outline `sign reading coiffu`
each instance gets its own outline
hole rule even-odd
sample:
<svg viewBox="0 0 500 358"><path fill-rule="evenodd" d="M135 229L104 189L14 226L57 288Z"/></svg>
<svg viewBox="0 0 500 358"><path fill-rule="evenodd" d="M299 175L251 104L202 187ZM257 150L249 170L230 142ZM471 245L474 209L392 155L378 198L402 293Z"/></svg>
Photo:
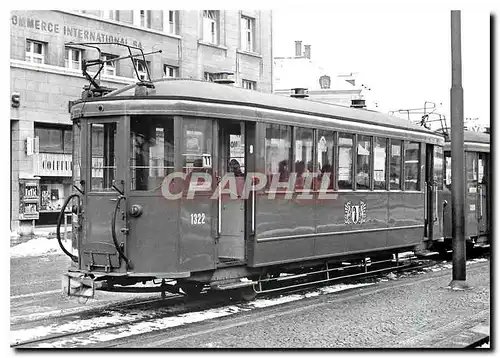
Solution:
<svg viewBox="0 0 500 358"><path fill-rule="evenodd" d="M104 33L97 31L84 29L72 26L64 25L54 22L41 20L33 17L28 17L12 14L11 19L11 25L38 30L42 32L55 33L57 34L62 33L66 36L77 38L77 39L92 42L116 42L128 45L130 45L142 48L141 42L133 39L129 39L110 33Z"/></svg>

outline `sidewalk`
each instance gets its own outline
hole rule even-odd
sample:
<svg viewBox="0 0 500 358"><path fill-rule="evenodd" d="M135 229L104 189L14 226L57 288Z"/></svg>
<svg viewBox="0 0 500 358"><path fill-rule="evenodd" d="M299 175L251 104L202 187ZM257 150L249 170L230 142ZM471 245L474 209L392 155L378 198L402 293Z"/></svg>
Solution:
<svg viewBox="0 0 500 358"><path fill-rule="evenodd" d="M182 329L165 336L144 337L138 342L122 345L121 347L193 348L197 347L224 348L410 348L463 348L490 335L490 261L467 264L467 282L472 288L468 290L452 290L447 287L451 280L451 268L405 279L391 280L348 292L332 295L320 296L307 302L292 302L280 307L266 308L257 314L245 315L229 320L216 320L193 329Z"/></svg>
<svg viewBox="0 0 500 358"><path fill-rule="evenodd" d="M53 226L35 227L33 235L29 235L21 236L15 232L10 232L10 245L11 247L31 240L40 238L51 239L56 239L56 225ZM60 230L62 239L64 235L65 230L64 225L62 225ZM71 225L68 225L68 233L72 232L71 231Z"/></svg>

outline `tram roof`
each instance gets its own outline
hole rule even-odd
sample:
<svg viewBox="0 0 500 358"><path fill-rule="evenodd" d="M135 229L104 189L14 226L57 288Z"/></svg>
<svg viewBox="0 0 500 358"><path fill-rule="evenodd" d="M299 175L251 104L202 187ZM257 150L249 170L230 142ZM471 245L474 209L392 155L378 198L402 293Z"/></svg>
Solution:
<svg viewBox="0 0 500 358"><path fill-rule="evenodd" d="M132 84L112 92L103 97L90 99L90 101L96 100L129 99L170 99L238 105L252 107L256 110L261 109L267 109L316 116L334 118L356 122L393 127L415 132L421 132L431 135L442 137L441 135L432 132L407 120L386 114L366 109L359 109L308 100L282 96L245 89L227 85L193 79L175 78L177 79L161 79L153 81L155 89L145 97L135 97L135 89L138 84ZM303 123L303 118L297 121Z"/></svg>
<svg viewBox="0 0 500 358"><path fill-rule="evenodd" d="M464 151L490 152L490 134L486 133L482 133L464 130ZM447 151L451 150L451 135L447 138L444 146L444 150Z"/></svg>

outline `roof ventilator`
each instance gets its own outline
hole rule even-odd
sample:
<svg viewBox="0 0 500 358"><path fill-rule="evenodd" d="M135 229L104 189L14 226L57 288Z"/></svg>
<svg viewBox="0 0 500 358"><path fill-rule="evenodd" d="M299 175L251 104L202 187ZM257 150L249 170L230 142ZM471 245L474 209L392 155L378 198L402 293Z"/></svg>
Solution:
<svg viewBox="0 0 500 358"><path fill-rule="evenodd" d="M361 109L366 107L365 100L366 99L358 98L356 99L352 99L351 102L351 108L357 108Z"/></svg>
<svg viewBox="0 0 500 358"><path fill-rule="evenodd" d="M224 84L231 84L235 83L233 76L234 76L234 73L230 72L220 72L216 74L216 78L214 80L215 83Z"/></svg>
<svg viewBox="0 0 500 358"><path fill-rule="evenodd" d="M291 97L296 98L305 98L310 96L306 93L307 89L308 88L291 88L292 92Z"/></svg>
<svg viewBox="0 0 500 358"><path fill-rule="evenodd" d="M98 59L86 60L82 60L82 72L89 82L88 85L83 86L82 98L83 100L94 97L101 97L117 89L103 86L100 85L100 75L104 65L125 59L130 58L136 75L138 80L135 95L138 96L144 96L148 94L148 89L154 89L150 74L149 69L146 63L145 55L149 55L162 52L162 50L153 51L145 54L141 48L116 42L83 42L79 43L75 42L70 42L65 45L72 46L76 45L93 48L97 50L99 54ZM101 50L97 45L114 45L123 46L128 49L129 55L103 60ZM135 57L141 57L146 69L147 75L147 80L141 79L134 61ZM100 66L92 77L87 71L90 66ZM139 51L139 53L133 54L132 49Z"/></svg>

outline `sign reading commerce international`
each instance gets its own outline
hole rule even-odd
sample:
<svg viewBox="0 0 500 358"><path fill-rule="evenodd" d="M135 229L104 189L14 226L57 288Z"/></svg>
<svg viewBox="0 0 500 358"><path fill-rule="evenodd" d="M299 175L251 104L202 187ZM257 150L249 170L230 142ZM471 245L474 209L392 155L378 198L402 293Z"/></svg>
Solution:
<svg viewBox="0 0 500 358"><path fill-rule="evenodd" d="M12 25L34 29L50 33L55 33L57 34L62 32L65 36L70 36L84 41L93 42L116 42L128 45L130 45L142 48L141 41L131 40L129 44L129 39L120 36L116 36L113 34L98 32L99 31L86 30L76 27L64 25L62 26L57 23L40 20L32 17L25 17L16 15L12 15L11 19Z"/></svg>

